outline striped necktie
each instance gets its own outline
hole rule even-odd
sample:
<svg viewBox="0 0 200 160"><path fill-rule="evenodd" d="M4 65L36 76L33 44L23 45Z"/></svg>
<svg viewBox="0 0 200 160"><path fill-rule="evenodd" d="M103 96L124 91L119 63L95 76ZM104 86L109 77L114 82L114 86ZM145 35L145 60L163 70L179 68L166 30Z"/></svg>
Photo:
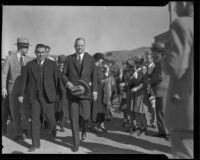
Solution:
<svg viewBox="0 0 200 160"><path fill-rule="evenodd" d="M81 56L79 55L78 54L77 59L78 61L81 66Z"/></svg>
<svg viewBox="0 0 200 160"><path fill-rule="evenodd" d="M24 65L23 56L21 53L20 60L20 64L22 68Z"/></svg>

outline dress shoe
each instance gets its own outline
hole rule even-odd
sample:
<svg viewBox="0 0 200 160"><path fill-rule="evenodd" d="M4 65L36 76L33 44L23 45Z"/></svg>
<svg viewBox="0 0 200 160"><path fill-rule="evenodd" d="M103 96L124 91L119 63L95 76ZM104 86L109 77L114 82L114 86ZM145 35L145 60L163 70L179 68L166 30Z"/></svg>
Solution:
<svg viewBox="0 0 200 160"><path fill-rule="evenodd" d="M35 146L31 147L28 151L29 152L35 152L35 151L40 149L40 146Z"/></svg>
<svg viewBox="0 0 200 160"><path fill-rule="evenodd" d="M132 135L133 135L133 134L136 130L136 128L135 127L131 127L129 130L129 134Z"/></svg>
<svg viewBox="0 0 200 160"><path fill-rule="evenodd" d="M14 141L23 141L24 140L22 136L20 135L14 137Z"/></svg>
<svg viewBox="0 0 200 160"><path fill-rule="evenodd" d="M52 136L55 137L56 137L56 133L57 133L56 129L56 125L51 132Z"/></svg>
<svg viewBox="0 0 200 160"><path fill-rule="evenodd" d="M153 137L154 137L167 138L168 137L167 134L156 133L158 134L154 134Z"/></svg>
<svg viewBox="0 0 200 160"><path fill-rule="evenodd" d="M79 145L74 145L76 146L73 146L71 150L74 152L77 152L79 149Z"/></svg>
<svg viewBox="0 0 200 160"><path fill-rule="evenodd" d="M82 140L84 141L86 138L86 132L82 132L81 137Z"/></svg>
<svg viewBox="0 0 200 160"><path fill-rule="evenodd" d="M24 140L28 139L28 131L27 130L23 130L22 136Z"/></svg>
<svg viewBox="0 0 200 160"><path fill-rule="evenodd" d="M108 132L108 130L107 129L100 126L99 128L104 132Z"/></svg>

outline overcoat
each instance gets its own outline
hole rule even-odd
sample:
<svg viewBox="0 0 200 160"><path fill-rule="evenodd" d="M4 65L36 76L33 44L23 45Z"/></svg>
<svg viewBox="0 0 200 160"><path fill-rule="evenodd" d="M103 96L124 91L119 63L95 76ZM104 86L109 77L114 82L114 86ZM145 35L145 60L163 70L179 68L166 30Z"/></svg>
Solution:
<svg viewBox="0 0 200 160"><path fill-rule="evenodd" d="M176 130L194 130L194 104L193 100L194 96L194 60L193 55L194 57L194 52L193 39L194 41L193 32L194 32L193 17L180 17L173 22L171 27L170 38L170 46L169 51L164 58L163 62L165 71L170 75L170 79L168 92L166 106L166 119L165 119L167 127Z"/></svg>
<svg viewBox="0 0 200 160"><path fill-rule="evenodd" d="M98 115L106 114L106 107L103 103L103 85L102 80L106 79L105 78L105 75L101 69L101 67L95 66L96 67L97 75L97 79L98 93L98 97L97 101L93 101L92 106L92 111L91 109L92 113L92 121L96 122L97 118L98 120Z"/></svg>

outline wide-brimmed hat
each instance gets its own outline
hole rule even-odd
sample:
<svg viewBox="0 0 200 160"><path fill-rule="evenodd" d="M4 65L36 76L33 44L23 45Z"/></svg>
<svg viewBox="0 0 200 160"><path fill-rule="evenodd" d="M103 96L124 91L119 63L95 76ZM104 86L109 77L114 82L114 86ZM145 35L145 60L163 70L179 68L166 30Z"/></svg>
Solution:
<svg viewBox="0 0 200 160"><path fill-rule="evenodd" d="M71 94L80 98L87 97L89 94L90 87L85 82L81 80L79 80L75 82L74 85L74 86L71 91Z"/></svg>
<svg viewBox="0 0 200 160"><path fill-rule="evenodd" d="M151 50L154 51L164 51L165 49L165 44L160 42L156 42L152 44Z"/></svg>
<svg viewBox="0 0 200 160"><path fill-rule="evenodd" d="M105 58L103 53L95 53L93 56L93 57L95 61L95 62L101 59L103 59L104 61Z"/></svg>
<svg viewBox="0 0 200 160"><path fill-rule="evenodd" d="M23 37L19 37L18 39L17 37L17 43L14 45L18 45L26 47L32 46L29 44L29 42L28 38Z"/></svg>

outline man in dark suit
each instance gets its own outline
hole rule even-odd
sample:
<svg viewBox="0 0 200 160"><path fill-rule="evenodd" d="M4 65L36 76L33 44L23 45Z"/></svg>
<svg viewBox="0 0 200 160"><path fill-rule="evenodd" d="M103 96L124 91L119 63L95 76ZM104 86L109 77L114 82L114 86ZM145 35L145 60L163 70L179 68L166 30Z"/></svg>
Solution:
<svg viewBox="0 0 200 160"><path fill-rule="evenodd" d="M46 59L45 58L46 51L45 49L45 45L43 44L37 44L36 46L35 53L37 57L37 58L27 63L26 67L23 73L22 74L22 85L19 100L22 104L23 102L23 98L25 93L28 95L30 104L31 104L31 116L32 120L31 124L32 132L32 142L33 146L28 150L31 152L35 151L35 150L40 148L40 124L41 126L40 118L41 112L45 113L46 116L49 123L49 128L50 132L54 137L56 135L56 131L54 106L54 102L56 101L57 87L58 72L56 63L50 60Z"/></svg>
<svg viewBox="0 0 200 160"><path fill-rule="evenodd" d="M150 84L154 92L156 100L156 104L155 106L157 121L158 133L153 136L165 138L168 140L168 132L164 123L164 107L165 99L167 91L169 78L168 77L164 72L161 66L161 59L163 55L165 52L165 47L164 43L157 42L152 44L152 48L151 48L155 65L155 67L153 71L150 76Z"/></svg>
<svg viewBox="0 0 200 160"><path fill-rule="evenodd" d="M67 57L64 65L62 78L67 89L67 91L69 102L69 110L70 122L72 130L74 146L73 145L72 151L78 151L80 143L79 134L79 114L80 114L82 125L81 123L82 132L81 136L82 140L85 140L86 136L86 128L88 120L90 119L91 101L92 95L95 101L97 98L97 78L94 65L94 60L92 56L85 52L85 46L86 46L84 38L77 38L74 45L76 52L76 53L71 55ZM74 83L78 80L81 80L85 82L90 88L89 94L83 98L79 98L71 94L71 89L72 91L74 87Z"/></svg>

